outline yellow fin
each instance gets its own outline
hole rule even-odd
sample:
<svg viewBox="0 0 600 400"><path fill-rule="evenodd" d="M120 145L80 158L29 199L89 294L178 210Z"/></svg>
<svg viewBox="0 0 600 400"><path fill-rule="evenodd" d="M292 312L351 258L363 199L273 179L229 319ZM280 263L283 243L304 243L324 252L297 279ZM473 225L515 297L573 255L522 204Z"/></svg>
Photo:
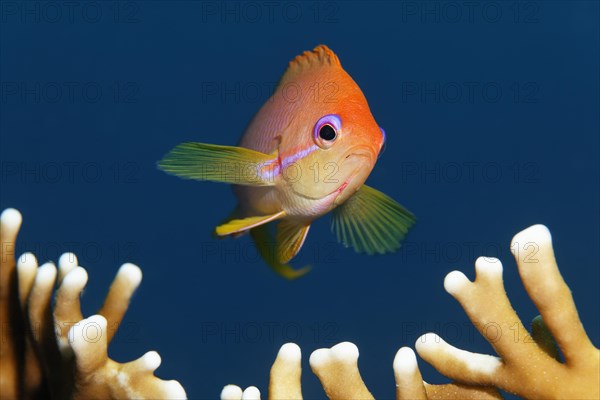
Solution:
<svg viewBox="0 0 600 400"><path fill-rule="evenodd" d="M276 167L278 164L277 153L268 155L247 148L188 142L178 145L173 149L158 163L158 167L166 172L183 178L254 186L275 186Z"/></svg>
<svg viewBox="0 0 600 400"><path fill-rule="evenodd" d="M240 219L234 219L216 227L215 233L219 236L225 236L234 234L242 232L256 227L262 225L279 218L285 216L285 211L281 211L271 215L260 216L256 216Z"/></svg>
<svg viewBox="0 0 600 400"><path fill-rule="evenodd" d="M277 245L277 258L279 262L284 264L290 261L300 250L304 242L310 227L309 225L287 220L279 222L277 229L276 239Z"/></svg>
<svg viewBox="0 0 600 400"><path fill-rule="evenodd" d="M335 53L325 45L319 45L311 51L306 51L300 55L296 56L289 64L287 69L279 81L278 88L288 83L296 81L299 75L305 72L318 68L335 66L336 67L341 67L341 63Z"/></svg>
<svg viewBox="0 0 600 400"><path fill-rule="evenodd" d="M243 217L242 209L241 208L238 204L234 209L226 218L222 219L218 226L227 224L229 222L235 219L242 219ZM242 236L248 233L250 231L242 231L240 232L231 234L232 237L235 238ZM214 229L213 231L213 236L221 238L224 237L218 235Z"/></svg>
<svg viewBox="0 0 600 400"><path fill-rule="evenodd" d="M377 254L383 254L397 250L408 231L415 224L415 217L408 211L388 196L364 184L358 191L333 211L332 229L341 243L346 247L353 247L358 253Z"/></svg>
<svg viewBox="0 0 600 400"><path fill-rule="evenodd" d="M268 223L252 229L250 232L253 239L260 254L270 268L279 275L290 280L299 278L309 272L312 267L309 265L303 267L299 269L295 269L288 264L280 263L276 258L276 246L275 241L269 229Z"/></svg>

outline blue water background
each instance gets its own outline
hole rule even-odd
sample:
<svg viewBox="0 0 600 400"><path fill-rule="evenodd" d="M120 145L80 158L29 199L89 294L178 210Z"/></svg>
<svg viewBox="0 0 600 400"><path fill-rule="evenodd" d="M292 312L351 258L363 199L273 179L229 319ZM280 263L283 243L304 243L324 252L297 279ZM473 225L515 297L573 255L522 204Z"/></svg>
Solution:
<svg viewBox="0 0 600 400"><path fill-rule="evenodd" d="M303 348L304 398L324 398L324 394L307 361L312 350L348 340L359 345L361 374L376 398L394 397L393 358L400 346L412 346L420 334L434 330L461 348L491 354L491 346L474 331L459 305L443 289L444 275L457 268L473 278L473 262L480 254L502 258L506 289L521 318L527 322L537 314L520 281L509 246L513 234L538 222L550 227L561 272L572 291L583 323L596 346L600 343L599 292L599 7L596 1L485 2L473 7L461 2L288 2L275 6L268 2L230 3L190 1L84 2L75 8L59 2L45 3L3 1L0 32L1 114L1 208L17 207L25 216L18 251L36 251L41 261L56 260L62 251L75 250L91 278L82 300L86 316L96 311L119 264L132 261L142 267L145 277L109 353L117 361L131 360L156 349L164 359L157 375L182 382L190 398L216 398L224 384L257 385L266 396L269 369L280 345L292 340ZM383 256L358 255L336 243L326 218L315 222L297 265L312 262L314 270L301 280L287 282L272 273L258 258L249 239L215 241L210 232L236 205L227 185L179 180L156 169L155 164L171 147L186 140L234 145L248 122L269 95L290 59L322 42L330 46L365 93L377 122L387 131L387 147L367 182L400 202L417 215L418 221L400 252ZM448 381L420 359L424 379L435 384Z"/></svg>

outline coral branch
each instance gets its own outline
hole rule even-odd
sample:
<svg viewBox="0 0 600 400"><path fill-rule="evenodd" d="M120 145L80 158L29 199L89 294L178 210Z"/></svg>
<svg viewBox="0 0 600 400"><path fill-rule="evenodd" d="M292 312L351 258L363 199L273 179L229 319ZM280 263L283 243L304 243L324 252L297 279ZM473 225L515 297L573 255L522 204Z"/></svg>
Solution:
<svg viewBox="0 0 600 400"><path fill-rule="evenodd" d="M372 394L368 390L361 377L358 368L358 360L359 352L357 347L353 344L349 342L343 342L329 349L318 349L311 354L310 361L311 368L321 382L328 398L335 400L350 399L373 399Z"/></svg>
<svg viewBox="0 0 600 400"><path fill-rule="evenodd" d="M396 383L396 395L397 399L402 399L427 400L427 394L424 386L423 381L414 352L409 347L402 347L396 354L393 363L394 374Z"/></svg>
<svg viewBox="0 0 600 400"><path fill-rule="evenodd" d="M424 382L419 370L415 354L411 348L403 347L397 353L394 359L393 365L396 382L396 398L399 400L403 399L418 400L448 400L452 399L477 400L497 400L502 398L500 394L492 388L472 386L454 383L439 385L431 385Z"/></svg>
<svg viewBox="0 0 600 400"><path fill-rule="evenodd" d="M536 225L516 235L511 246L526 290L540 311L541 317L534 319L531 336L527 331L511 305L504 289L502 278L502 264L496 258L479 258L476 262L476 279L471 283L462 272L454 271L445 276L444 287L461 305L480 333L490 342L500 357L473 353L453 347L435 334L429 333L420 337L415 344L418 353L444 375L456 381L445 385L431 385L423 382L414 351L404 346L397 353L393 363L397 399L431 400L436 399L502 399L497 388L531 399L545 398L568 399L600 399L600 351L593 346L581 324L570 292L559 272L555 260L549 231L541 225ZM320 380L328 397L332 399L373 399L358 371L358 349L351 343L345 342L328 349L317 349L310 357L311 367ZM277 391L270 390L270 397L277 398L276 393L287 393L279 388L285 384L294 390L286 398L301 398L298 382L300 378L299 352L285 374L271 373L270 388L277 387ZM228 385L221 394L222 400L237 400L260 397L258 390L252 387L243 392L238 386ZM555 339L565 357L565 364L559 361ZM273 369L279 368L282 349ZM290 384L282 376L294 376Z"/></svg>
<svg viewBox="0 0 600 400"><path fill-rule="evenodd" d="M21 219L17 210L8 209L0 217L0 229L2 246L1 261L0 304L2 328L8 327L8 345L2 341L0 356L0 385L3 399L69 398L76 399L183 399L187 395L177 381L164 381L154 376L154 372L159 366L161 361L157 352L149 352L137 360L122 364L108 358L107 348L115 332L108 329L109 324L116 326L120 323L128 307L132 295L141 282L142 274L140 269L132 264L125 264L120 268L99 314L83 319L80 304L80 297L88 278L86 270L78 265L77 259L71 252L60 256L58 269L51 263L47 263L38 268L36 258L27 252L15 264L14 245ZM52 310L52 296L57 282L55 305Z"/></svg>
<svg viewBox="0 0 600 400"><path fill-rule="evenodd" d="M162 399L185 398L185 393L179 383L175 381L162 381L153 375L154 371L160 366L161 360L159 354L153 351L147 353L137 360L123 364L110 360L107 353L108 339L107 321L102 315L95 315L81 321L71 328L68 335L76 358L77 381L73 399Z"/></svg>
<svg viewBox="0 0 600 400"><path fill-rule="evenodd" d="M126 263L121 266L110 288L107 296L99 314L105 317L110 322L111 326L119 326L126 312L133 294L138 287L142 279L142 272L138 267L130 263ZM115 332L114 330L109 330L108 341L110 342Z"/></svg>
<svg viewBox="0 0 600 400"><path fill-rule="evenodd" d="M319 349L313 352L310 358L310 364L313 371L320 380L328 398L349 400L354 399L374 399L362 380L358 367L358 349L353 343L345 342L328 349ZM502 398L493 388L485 388L461 384L433 385L426 384L422 379L417 364L414 352L408 348L402 348L398 352L394 361L394 370L397 386L396 395L398 400L440 400L453 399L476 400L497 400ZM281 348L271 371L271 377L269 389L269 399L279 399L283 400L302 399L300 383L301 368L300 357L300 349L294 343L288 343ZM226 385L221 392L221 400L233 400L260 399L260 392L256 387L252 386L243 391L240 387L233 385Z"/></svg>
<svg viewBox="0 0 600 400"><path fill-rule="evenodd" d="M0 216L0 328L2 332L0 346L0 393L7 398L21 398L25 392L23 378L26 360L25 351L25 320L22 315L20 303L25 300L19 299L19 283L16 275L14 254L16 237L22 222L21 214L16 209L5 209ZM39 381L39 369L35 378L35 370L29 376L34 383ZM32 284L32 279L28 279L28 283L21 283L25 287Z"/></svg>
<svg viewBox="0 0 600 400"><path fill-rule="evenodd" d="M296 344L288 343L282 346L271 369L270 376L269 399L302 399L301 384L301 350Z"/></svg>
<svg viewBox="0 0 600 400"><path fill-rule="evenodd" d="M301 383L301 350L295 343L287 343L282 346L279 351L276 359L271 369L270 375L269 398L274 399L289 400L293 399L302 400ZM260 399L260 392L257 387L251 386L244 390L235 385L226 385L223 389L220 396L222 400L243 400Z"/></svg>
<svg viewBox="0 0 600 400"><path fill-rule="evenodd" d="M539 311L545 324L555 339L564 356L567 365L583 367L592 366L594 362L598 367L598 350L594 347L586 333L579 318L571 293L560 273L555 259L550 231L544 226L535 225L515 235L511 243L511 250L515 257L520 275L526 290Z"/></svg>
<svg viewBox="0 0 600 400"><path fill-rule="evenodd" d="M444 287L461 305L477 329L493 347L499 356L472 353L452 346L432 332L424 335L415 342L418 353L439 371L456 382L443 385L429 385L423 381L414 352L405 346L397 352L393 365L397 399L501 399L495 387L526 398L595 399L600 397L600 351L592 344L581 323L572 296L557 267L549 231L539 224L515 235L511 247L525 288L542 315L534 320L531 336L512 307L504 289L501 262L493 258L480 258L475 262L476 278L471 283L462 272L454 271L445 276ZM107 328L120 323L142 278L142 271L134 264L125 264L119 269L99 314L84 319L81 310L80 297L88 279L86 270L79 266L76 256L68 252L61 256L57 267L50 262L39 267L34 254L26 253L15 262L14 247L21 220L19 212L9 208L0 215L0 321L2 329L0 352L0 388L3 398L14 399L71 398L76 399L161 398L185 398L185 392L178 382L159 380L153 373L161 364L160 356L152 351L129 363L118 363L107 357L108 346L115 333ZM353 343L345 342L328 349L318 349L310 356L310 365L330 399L374 399L362 380L358 367L359 351ZM270 399L301 399L301 352L297 345L289 343L281 348L271 369L269 395ZM238 386L227 385L221 393L222 400L259 400L261 391L252 386L243 391ZM559 350L564 355L565 363L560 363Z"/></svg>
<svg viewBox="0 0 600 400"><path fill-rule="evenodd" d="M444 375L468 384L492 385L525 398L600 399L600 351L595 348L586 334L579 318L569 289L560 274L555 260L550 233L545 226L537 225L520 232L513 238L511 249L516 259L521 278L528 293L540 312L549 333L543 334L537 332L533 339L527 331L511 306L504 289L502 277L502 266L499 260L481 258L476 261L476 279L471 283L462 273L455 271L447 275L444 284L445 288L461 305L478 330L493 346L500 358L459 350L440 339L437 335L427 334L418 339L416 345L418 353ZM553 336L566 359L564 364L556 360L556 353L548 342Z"/></svg>

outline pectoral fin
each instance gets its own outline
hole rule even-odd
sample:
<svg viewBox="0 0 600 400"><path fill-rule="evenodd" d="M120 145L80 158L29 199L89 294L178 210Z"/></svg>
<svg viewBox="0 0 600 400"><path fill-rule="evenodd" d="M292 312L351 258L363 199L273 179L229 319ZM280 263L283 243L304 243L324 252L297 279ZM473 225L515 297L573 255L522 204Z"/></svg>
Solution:
<svg viewBox="0 0 600 400"><path fill-rule="evenodd" d="M234 219L216 227L215 232L218 236L225 236L243 232L282 217L285 216L285 211L281 211L271 215L249 217L241 219Z"/></svg>
<svg viewBox="0 0 600 400"><path fill-rule="evenodd" d="M268 265L272 269L279 275L287 279L296 279L306 274L312 267L308 265L299 269L295 269L287 264L279 262L278 258L276 255L276 243L275 239L269 230L268 224L264 224L252 229L251 234L259 253Z"/></svg>
<svg viewBox="0 0 600 400"><path fill-rule="evenodd" d="M277 154L269 155L242 147L214 145L210 144L188 142L180 144L170 151L158 164L159 168L166 172L183 178L243 185L264 186L271 186L275 184L274 179L278 172L278 163Z"/></svg>
<svg viewBox="0 0 600 400"><path fill-rule="evenodd" d="M409 229L415 222L415 217L408 211L388 196L364 184L356 193L333 211L332 231L336 234L338 241L347 247L353 247L355 251L360 253L364 252L368 254L381 254L397 250Z"/></svg>
<svg viewBox="0 0 600 400"><path fill-rule="evenodd" d="M309 230L310 225L298 223L293 221L284 220L278 223L276 236L277 246L277 257L279 262L284 264L287 263L298 253L302 246Z"/></svg>

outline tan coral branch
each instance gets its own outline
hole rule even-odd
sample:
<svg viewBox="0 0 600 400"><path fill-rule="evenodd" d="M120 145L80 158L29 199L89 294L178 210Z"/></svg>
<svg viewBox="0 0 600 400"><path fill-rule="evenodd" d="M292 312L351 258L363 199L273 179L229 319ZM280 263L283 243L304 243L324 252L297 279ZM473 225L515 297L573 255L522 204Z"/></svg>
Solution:
<svg viewBox="0 0 600 400"><path fill-rule="evenodd" d="M447 275L444 284L446 291L456 298L479 331L493 346L501 358L480 354L476 354L453 347L434 334L426 334L417 340L416 347L420 355L444 375L469 384L492 385L525 398L600 399L600 351L591 343L581 323L570 291L560 274L555 260L550 232L543 225L535 225L514 236L511 247L525 288L540 312L545 323L565 356L565 363L560 363L548 351L547 346L536 343L524 327L507 298L502 279L502 265L498 259L479 258L476 263L476 279L471 283L462 273L455 271Z"/></svg>
<svg viewBox="0 0 600 400"><path fill-rule="evenodd" d="M76 357L77 380L73 398L78 399L181 399L186 397L180 384L175 381L162 381L153 375L154 371L160 366L161 360L159 354L153 351L147 353L138 359L131 362L122 364L109 359L107 354L108 338L107 320L102 315L94 315L75 324L70 330L68 336Z"/></svg>
<svg viewBox="0 0 600 400"><path fill-rule="evenodd" d="M357 346L347 341L334 346L330 349L318 349L312 353L309 361L312 369L319 379L328 397L333 400L354 399L373 399L372 395L367 388L363 381L358 368L358 362L359 352Z"/></svg>
<svg viewBox="0 0 600 400"><path fill-rule="evenodd" d="M22 377L26 368L25 320L21 311L21 300L19 296L19 284L17 280L15 256L15 244L17 235L22 222L21 214L16 209L5 209L0 216L0 327L1 331L0 344L0 393L7 398L19 398L23 396L26 390ZM38 368L36 378L33 371L30 379L39 382L40 373ZM28 284L32 284L31 278Z"/></svg>
<svg viewBox="0 0 600 400"><path fill-rule="evenodd" d="M269 399L302 399L301 384L301 351L299 347L291 342L283 345L279 351L276 359L271 369L270 374Z"/></svg>
<svg viewBox="0 0 600 400"><path fill-rule="evenodd" d="M119 270L99 314L83 320L80 304L80 297L88 278L86 270L78 265L77 259L71 252L60 256L58 269L51 263L47 263L38 268L36 258L27 252L15 264L14 253L14 244L21 221L19 211L8 209L0 217L0 228L2 247L0 257L2 263L0 301L2 328L7 327L8 345L3 340L0 352L0 387L3 399L65 398L80 399L183 399L187 396L178 381L162 381L153 374L162 361L156 352L149 352L137 360L124 364L115 362L108 357L107 347L115 332L108 327L118 327L127 309L132 295L140 283L142 276L141 270L133 264L124 264ZM55 305L52 309L52 297L55 293ZM58 288L54 292L54 286L58 281Z"/></svg>
<svg viewBox="0 0 600 400"><path fill-rule="evenodd" d="M311 368L320 380L328 398L349 400L374 399L362 380L358 367L358 349L353 343L345 342L328 349L319 349L313 352L310 358ZM396 395L398 400L447 400L451 399L474 400L497 400L502 398L493 388L485 388L461 384L429 385L422 380L413 351L407 348L401 348L397 354L393 365L397 386ZM293 342L283 345L272 368L269 389L269 399L285 400L302 399L300 383L300 349ZM235 385L226 385L221 392L221 400L253 400L260 399L260 391L253 385L244 390Z"/></svg>
<svg viewBox="0 0 600 400"><path fill-rule="evenodd" d="M456 381L442 385L430 385L423 381L414 352L406 347L399 349L393 362L397 399L433 400L460 399L500 399L499 388L526 398L583 399L600 399L600 351L591 343L580 321L570 292L559 272L554 256L550 234L546 227L536 225L514 236L511 248L516 258L520 274L526 289L542 315L542 319L535 318L532 336L528 333L512 307L504 289L502 278L502 264L496 258L479 258L476 262L476 279L471 283L462 272L454 271L447 275L444 284L446 291L458 300L478 330L492 345L501 357L472 353L452 346L432 332L417 339L416 348L420 355L444 375ZM353 344L345 342L328 349L318 349L310 357L311 367L320 380L329 399L373 399L361 377L358 367L358 349ZM261 395L257 388L251 387L243 391L237 386L227 385L221 394L222 400L258 399ZM297 398L301 398L298 382L300 374L299 359L295 367L293 385ZM280 387L285 381L272 371L270 387ZM559 362L553 336L565 356L565 363ZM279 355L273 369L280 365ZM275 398L274 392L270 390L270 397Z"/></svg>
<svg viewBox="0 0 600 400"><path fill-rule="evenodd" d="M501 395L495 390L489 387L485 387L471 386L458 383L453 383L438 385L432 385L424 382L420 373L414 351L407 347L403 347L396 354L393 365L396 382L396 399L425 400L475 399L480 400L495 400L502 399Z"/></svg>

